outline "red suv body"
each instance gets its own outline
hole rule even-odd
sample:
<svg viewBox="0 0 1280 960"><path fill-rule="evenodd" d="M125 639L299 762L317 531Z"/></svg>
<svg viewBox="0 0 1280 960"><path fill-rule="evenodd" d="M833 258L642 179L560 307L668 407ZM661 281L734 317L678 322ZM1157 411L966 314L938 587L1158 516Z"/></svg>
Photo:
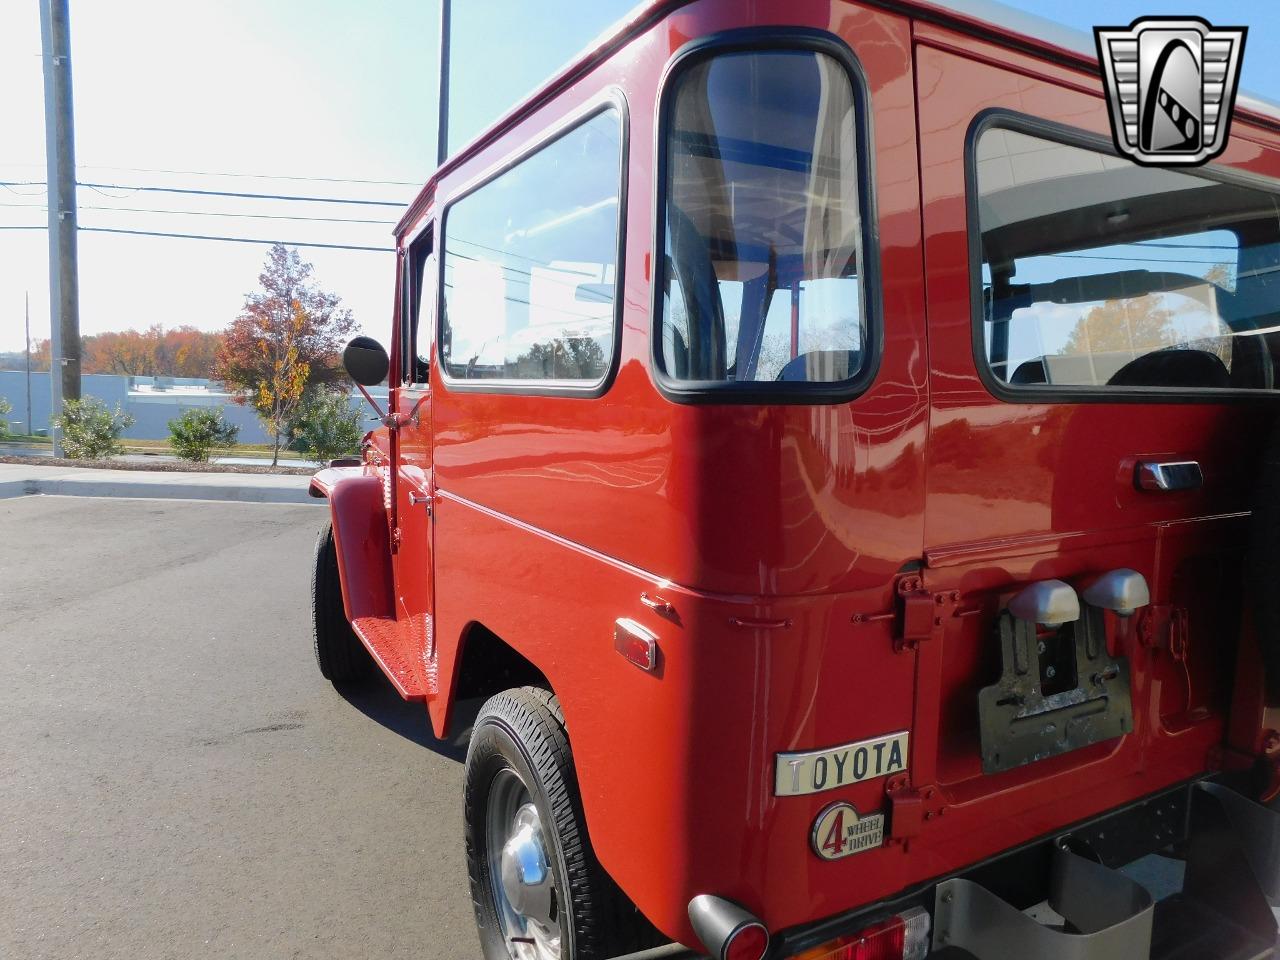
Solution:
<svg viewBox="0 0 1280 960"><path fill-rule="evenodd" d="M437 736L451 732L458 699L543 684L559 700L593 856L644 917L666 937L719 951L689 903L706 894L763 922L777 956L792 956L917 903L932 916L934 946L940 946L939 883L1024 853L1012 875L1045 892L1066 834L1096 850L1081 861L1124 862L1096 824L1114 821L1137 857L1189 839L1196 783L1247 773L1254 798L1263 793L1277 739L1265 710L1263 657L1245 599L1252 504L1274 381L1280 118L1242 101L1222 158L1199 170L1146 169L1116 156L1096 57L1024 29L926 3L654 1L443 165L401 221L387 426L367 438L363 463L322 470L312 489L330 500L347 619L404 697L424 701ZM1180 824L1166 835L1155 826L1164 809Z"/></svg>

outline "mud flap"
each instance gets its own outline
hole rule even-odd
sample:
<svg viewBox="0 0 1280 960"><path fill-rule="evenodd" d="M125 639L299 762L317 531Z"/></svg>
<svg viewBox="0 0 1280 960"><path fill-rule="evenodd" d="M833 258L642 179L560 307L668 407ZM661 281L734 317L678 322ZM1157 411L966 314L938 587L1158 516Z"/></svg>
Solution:
<svg viewBox="0 0 1280 960"><path fill-rule="evenodd" d="M1274 956L1278 929L1271 908L1280 893L1280 815L1215 783L1200 783L1191 789L1186 868L1182 891L1156 904L1148 891L1130 877L1074 852L1070 835L1059 839L1052 858L1048 905L1063 921L1051 926L1014 907L978 883L958 878L942 882L935 890L933 949L958 948L979 960L1031 957L1044 960L1257 960Z"/></svg>
<svg viewBox="0 0 1280 960"><path fill-rule="evenodd" d="M1149 957L1155 904L1145 889L1125 876L1059 847L1052 861L1050 906L1066 920L1067 930L1043 925L976 883L962 879L946 881L937 887L934 921L934 948L960 947L981 960L1014 957L1033 957L1039 960L1134 960Z"/></svg>

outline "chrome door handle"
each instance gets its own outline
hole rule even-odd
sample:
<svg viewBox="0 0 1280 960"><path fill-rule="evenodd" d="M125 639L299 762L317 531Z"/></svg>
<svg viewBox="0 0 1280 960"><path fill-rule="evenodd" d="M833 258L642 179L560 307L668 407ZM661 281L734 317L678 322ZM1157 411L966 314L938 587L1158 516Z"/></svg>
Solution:
<svg viewBox="0 0 1280 960"><path fill-rule="evenodd" d="M1199 462L1192 460L1187 461L1142 461L1137 464L1135 471L1135 486L1142 490L1161 492L1173 492L1200 488L1203 484L1203 475Z"/></svg>
<svg viewBox="0 0 1280 960"><path fill-rule="evenodd" d="M411 490L408 495L409 506L426 505L428 517L432 511L432 503L434 499L432 495L420 495Z"/></svg>

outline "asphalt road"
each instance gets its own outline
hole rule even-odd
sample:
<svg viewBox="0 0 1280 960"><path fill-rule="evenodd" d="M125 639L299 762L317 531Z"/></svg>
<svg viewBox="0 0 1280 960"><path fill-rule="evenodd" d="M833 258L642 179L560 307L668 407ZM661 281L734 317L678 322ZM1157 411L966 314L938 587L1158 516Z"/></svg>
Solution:
<svg viewBox="0 0 1280 960"><path fill-rule="evenodd" d="M474 958L478 956L461 843L461 749L432 739L424 709L401 702L388 685L349 701L336 693L314 668L309 629L309 567L314 536L326 512L313 506L24 497L0 502L0 956L7 960L148 958Z"/></svg>

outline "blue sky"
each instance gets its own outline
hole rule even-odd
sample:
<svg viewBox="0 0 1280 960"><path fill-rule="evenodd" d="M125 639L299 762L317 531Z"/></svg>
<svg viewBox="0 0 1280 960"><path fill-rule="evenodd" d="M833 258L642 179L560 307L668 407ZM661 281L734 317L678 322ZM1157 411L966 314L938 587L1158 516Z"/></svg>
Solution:
<svg viewBox="0 0 1280 960"><path fill-rule="evenodd" d="M71 0L79 177L85 182L130 186L146 185L406 202L434 167L437 5L433 0L220 0L216 3L166 0ZM254 284L266 249L245 244L84 233L80 236L83 332L189 323L209 330L227 325ZM633 0L454 0L452 143L462 144L631 8ZM81 226L387 247L399 208L199 197L100 188L80 190ZM0 181L43 181L45 157L37 0L3 0L0 40ZM1014 5L1081 29L1127 22L1140 15L1202 12L1215 23L1252 28L1243 68L1243 87L1280 101L1280 4L1223 0L1199 11L1112 0L1025 0ZM33 338L48 336L47 242L40 231L0 230L0 351L22 349L22 296L30 292ZM367 331L386 338L394 270L389 253L307 250L322 283L343 297ZM41 186L0 187L0 227L44 224ZM274 219L293 216L376 221L369 223Z"/></svg>

